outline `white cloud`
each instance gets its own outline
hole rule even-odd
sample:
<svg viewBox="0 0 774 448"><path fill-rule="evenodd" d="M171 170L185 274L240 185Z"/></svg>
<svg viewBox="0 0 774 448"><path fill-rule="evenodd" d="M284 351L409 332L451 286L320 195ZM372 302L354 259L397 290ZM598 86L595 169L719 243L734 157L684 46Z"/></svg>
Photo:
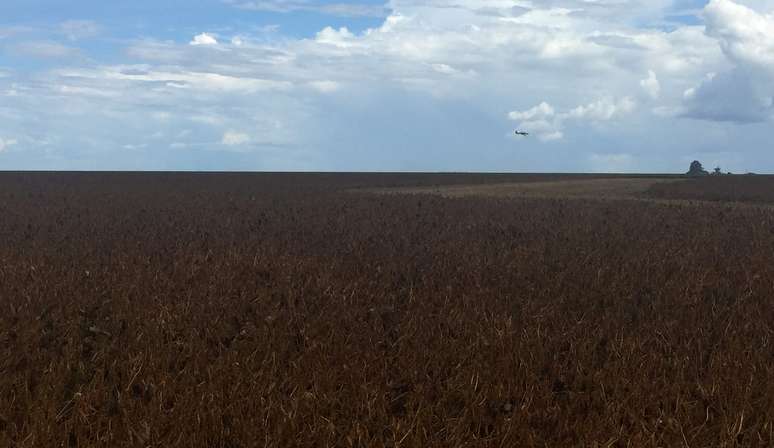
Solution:
<svg viewBox="0 0 774 448"><path fill-rule="evenodd" d="M543 102L536 106L523 112L515 111L509 113L509 119L516 121L529 121L544 120L555 116L555 110L551 105L545 102Z"/></svg>
<svg viewBox="0 0 774 448"><path fill-rule="evenodd" d="M13 139L6 139L0 138L0 152L3 152L12 146L16 145L18 143L17 140Z"/></svg>
<svg viewBox="0 0 774 448"><path fill-rule="evenodd" d="M176 42L153 30L113 54L135 62L134 66L90 60L51 62L68 68L38 70L32 75L20 72L0 81L0 93L12 89L18 96L3 96L0 112L5 132L17 136L36 126L62 137L51 144L65 153L80 144L80 134L94 137L93 148L120 148L140 135L149 135L147 154L183 146L196 150L216 147L224 158L266 148L278 148L275 168L306 166L317 169L497 169L505 165L517 169L579 169L592 165L587 152L576 148L593 141L600 167L604 156L641 143L640 133L671 136L660 145L650 144L651 151L672 158L676 149L720 145L722 140L701 138L704 121L667 119L681 114L705 120L746 117L747 121L765 116L766 96L770 90L768 37L740 26L749 18L771 20L760 7L764 0L746 0L747 8L755 14L736 19L742 1L716 0L706 10L707 27L665 22L667 13L673 13L672 0L390 0L385 9L390 12L381 25L362 31L340 26L305 31L313 37L297 38L253 25L210 24L220 34L204 33ZM536 154L522 158L498 152L509 119L541 141L553 141L552 152L563 157ZM281 12L334 10L313 0L229 1L234 7ZM335 8L352 13L357 5L345 1ZM471 155L470 146L489 148L484 156ZM745 87L734 93L733 82L742 82ZM671 138L683 129L683 140ZM638 152L633 165L643 161ZM639 112L638 101L648 108ZM719 76L704 79L712 71ZM181 160L175 153L168 160Z"/></svg>
<svg viewBox="0 0 774 448"><path fill-rule="evenodd" d="M625 97L618 100L608 97L586 105L579 106L572 110L567 115L568 118L573 118L582 120L597 121L607 121L631 113L636 107L636 102L630 97Z"/></svg>
<svg viewBox="0 0 774 448"><path fill-rule="evenodd" d="M686 90L684 94L684 115L688 117L716 121L724 121L740 123L749 123L765 121L774 118L774 31L774 12L767 14L730 0L712 0L704 9L703 16L706 22L706 35L716 40L732 67L718 73L705 76L703 80Z"/></svg>
<svg viewBox="0 0 774 448"><path fill-rule="evenodd" d="M597 123L613 120L626 116L635 110L636 104L632 98L626 97L617 100L607 97L585 105L578 106L566 112L558 113L548 102L543 102L533 108L522 111L513 111L508 115L511 120L519 122L518 126L520 130L535 134L542 142L561 140L564 136L564 128L567 122L571 121Z"/></svg>
<svg viewBox="0 0 774 448"><path fill-rule="evenodd" d="M60 72L64 77L75 78L98 79L144 83L150 83L172 89L190 88L207 91L223 92L252 93L273 90L286 90L292 87L291 82L266 79L233 76L216 73L187 71L183 70L175 71L164 71L146 70L144 66L136 68L120 66L109 66L97 71L64 71Z"/></svg>
<svg viewBox="0 0 774 448"><path fill-rule="evenodd" d="M349 31L346 27L342 27L336 30L331 27L326 27L316 34L316 41L319 43L332 45L343 48L354 46L352 42L355 38L355 35Z"/></svg>
<svg viewBox="0 0 774 448"><path fill-rule="evenodd" d="M703 14L706 22L706 34L717 39L724 52L729 58L738 63L755 65L774 73L774 14L764 14L730 0L712 0L706 7Z"/></svg>
<svg viewBox="0 0 774 448"><path fill-rule="evenodd" d="M563 138L563 133L561 132L563 117L558 116L551 105L544 101L532 108L522 111L513 111L508 114L509 119L519 122L518 127L520 132L528 132L537 136L543 142L559 140Z"/></svg>
<svg viewBox="0 0 774 448"><path fill-rule="evenodd" d="M58 93L65 95L70 95L84 97L92 97L115 98L119 97L119 93L111 89L103 89L86 86L75 85L75 86L66 84L58 86Z"/></svg>
<svg viewBox="0 0 774 448"><path fill-rule="evenodd" d="M453 75L459 73L459 71L455 69L451 66L447 64L439 63L437 64L431 64L432 68L439 73L445 74L448 75Z"/></svg>
<svg viewBox="0 0 774 448"><path fill-rule="evenodd" d="M648 78L644 79L640 81L640 85L643 89L650 97L652 99L656 100L660 97L661 91L661 85L658 79L656 74L653 70L649 70L648 74Z"/></svg>
<svg viewBox="0 0 774 448"><path fill-rule="evenodd" d="M338 91L341 87L339 83L335 81L327 80L320 80L316 81L312 81L308 83L309 86L318 91L322 93L332 93Z"/></svg>
<svg viewBox="0 0 774 448"><path fill-rule="evenodd" d="M222 138L221 143L227 146L236 146L243 145L250 142L251 138L248 134L230 130L225 132Z"/></svg>
<svg viewBox="0 0 774 448"><path fill-rule="evenodd" d="M218 45L218 42L215 36L207 33L202 33L195 36L189 44L195 46L203 46Z"/></svg>

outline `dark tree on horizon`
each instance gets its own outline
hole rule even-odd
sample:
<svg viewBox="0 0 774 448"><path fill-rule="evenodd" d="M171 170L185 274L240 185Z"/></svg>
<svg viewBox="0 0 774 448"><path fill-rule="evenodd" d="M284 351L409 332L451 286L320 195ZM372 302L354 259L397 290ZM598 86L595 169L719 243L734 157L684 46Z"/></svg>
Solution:
<svg viewBox="0 0 774 448"><path fill-rule="evenodd" d="M702 165L698 160L694 160L690 165L689 171L686 174L690 176L702 176L710 174L705 170L704 169Z"/></svg>

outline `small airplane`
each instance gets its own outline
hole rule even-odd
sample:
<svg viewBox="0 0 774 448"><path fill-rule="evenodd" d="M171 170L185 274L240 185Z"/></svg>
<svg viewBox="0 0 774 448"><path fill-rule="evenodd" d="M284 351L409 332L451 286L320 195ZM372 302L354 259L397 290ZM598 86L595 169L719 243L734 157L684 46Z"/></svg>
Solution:
<svg viewBox="0 0 774 448"><path fill-rule="evenodd" d="M524 132L516 130L515 133L516 135L525 136L523 137L529 136L529 134L528 132Z"/></svg>

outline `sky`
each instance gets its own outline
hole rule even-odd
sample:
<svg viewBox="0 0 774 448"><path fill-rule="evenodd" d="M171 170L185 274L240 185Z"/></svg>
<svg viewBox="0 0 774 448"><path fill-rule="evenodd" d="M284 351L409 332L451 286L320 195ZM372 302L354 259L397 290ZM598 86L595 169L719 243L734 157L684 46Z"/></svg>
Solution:
<svg viewBox="0 0 774 448"><path fill-rule="evenodd" d="M774 0L387 0L130 0L1 0L0 5L0 170L424 171L567 172L685 172L692 159L731 172L774 172ZM514 129L531 133L526 137L514 135Z"/></svg>

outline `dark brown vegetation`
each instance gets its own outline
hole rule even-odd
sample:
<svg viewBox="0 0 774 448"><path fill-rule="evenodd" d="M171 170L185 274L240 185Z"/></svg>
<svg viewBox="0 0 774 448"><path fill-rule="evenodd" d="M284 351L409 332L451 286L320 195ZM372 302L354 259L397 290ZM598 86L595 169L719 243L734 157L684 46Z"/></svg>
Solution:
<svg viewBox="0 0 774 448"><path fill-rule="evenodd" d="M545 198L445 198L437 196L352 193L352 188L470 182L472 177L364 175L1 174L0 191L0 447L244 447L669 446L771 446L774 442L774 210L721 204L692 207L646 201ZM703 186L657 185L659 197L693 197ZM774 181L756 179L744 190L773 189Z"/></svg>
<svg viewBox="0 0 774 448"><path fill-rule="evenodd" d="M685 178L666 177L662 178L653 177L649 178L628 178L618 177L596 178L571 177L537 181L517 181L483 184L439 185L429 186L407 186L388 188L377 188L370 190L376 193L387 194L397 193L402 194L432 194L447 197L488 197L511 198L525 197L536 198L558 198L625 199L643 199L650 198L650 189L657 183L685 182Z"/></svg>
<svg viewBox="0 0 774 448"><path fill-rule="evenodd" d="M724 175L718 176L695 178L689 181L666 185L655 185L649 192L651 197L666 199L681 199L730 202L739 202L763 204L774 204L774 177L757 175Z"/></svg>

